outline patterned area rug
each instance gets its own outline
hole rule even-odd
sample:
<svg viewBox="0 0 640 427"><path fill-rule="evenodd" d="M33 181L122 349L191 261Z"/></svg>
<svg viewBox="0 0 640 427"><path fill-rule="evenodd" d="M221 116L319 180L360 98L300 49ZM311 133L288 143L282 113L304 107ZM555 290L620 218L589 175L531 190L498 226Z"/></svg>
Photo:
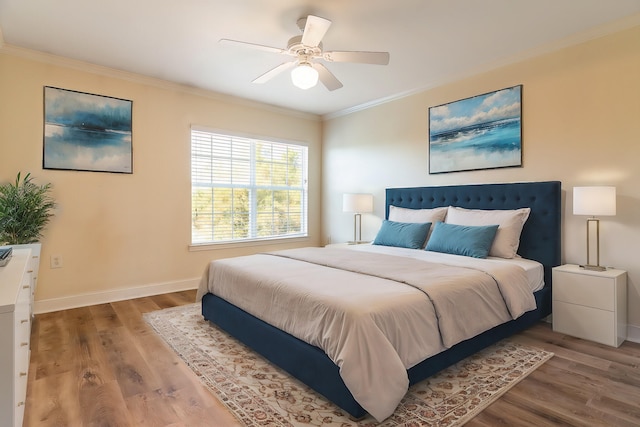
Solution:
<svg viewBox="0 0 640 427"><path fill-rule="evenodd" d="M460 426L477 414L551 357L552 353L518 344L505 340L474 355L412 387L392 416L380 424L370 417L355 422L337 407L227 334L203 319L199 303L152 312L145 314L145 319L243 425L250 426L359 426Z"/></svg>

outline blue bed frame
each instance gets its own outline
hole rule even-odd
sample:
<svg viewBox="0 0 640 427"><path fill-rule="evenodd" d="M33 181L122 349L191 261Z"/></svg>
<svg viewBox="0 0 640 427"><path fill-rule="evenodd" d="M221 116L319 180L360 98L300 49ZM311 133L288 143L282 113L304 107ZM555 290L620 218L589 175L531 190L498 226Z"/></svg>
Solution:
<svg viewBox="0 0 640 427"><path fill-rule="evenodd" d="M390 205L414 209L455 206L473 209L515 209L523 207L531 207L531 213L523 229L518 253L523 257L535 260L543 264L545 275L545 287L534 294L537 302L537 309L526 313L517 319L498 326L475 337L460 343L443 352L429 358L408 370L410 384L416 383L490 345L529 327L551 313L551 269L561 263L561 183L557 181L517 183L465 185L430 187L394 188L386 189L386 205L385 218L388 214ZM215 295L208 293L202 299L202 313L204 318L214 323L327 398L355 418L362 418L367 413L355 400L341 379L338 368L321 349L310 345L258 319Z"/></svg>

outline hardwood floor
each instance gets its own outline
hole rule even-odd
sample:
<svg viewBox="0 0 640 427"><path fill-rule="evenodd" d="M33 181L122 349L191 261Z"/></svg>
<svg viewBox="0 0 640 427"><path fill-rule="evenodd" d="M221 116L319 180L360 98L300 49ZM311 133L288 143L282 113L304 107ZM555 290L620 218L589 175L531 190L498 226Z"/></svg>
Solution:
<svg viewBox="0 0 640 427"><path fill-rule="evenodd" d="M236 426L240 425L226 409L204 388L186 365L164 343L143 320L141 313L194 302L195 291L181 292L37 315L33 326L31 360L24 426L190 426ZM518 341L554 352L555 356L468 423L467 427L490 426L640 426L640 344L626 342L618 349L554 333L549 324L541 323L515 337Z"/></svg>
<svg viewBox="0 0 640 427"><path fill-rule="evenodd" d="M169 426L173 427L210 426L236 426L240 425L199 381L173 351L169 349L143 320L142 313L195 302L195 290L175 293L38 315L35 320L32 333L32 348L24 426Z"/></svg>

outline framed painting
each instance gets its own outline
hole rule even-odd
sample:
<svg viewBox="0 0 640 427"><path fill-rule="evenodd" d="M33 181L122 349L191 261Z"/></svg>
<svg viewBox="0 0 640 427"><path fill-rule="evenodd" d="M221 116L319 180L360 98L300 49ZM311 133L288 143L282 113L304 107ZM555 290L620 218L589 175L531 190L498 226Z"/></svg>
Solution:
<svg viewBox="0 0 640 427"><path fill-rule="evenodd" d="M44 121L43 168L69 170L119 173L132 173L133 165L132 140L132 101L52 87L44 87Z"/></svg>
<svg viewBox="0 0 640 427"><path fill-rule="evenodd" d="M522 85L519 85L429 108L429 174L522 166Z"/></svg>

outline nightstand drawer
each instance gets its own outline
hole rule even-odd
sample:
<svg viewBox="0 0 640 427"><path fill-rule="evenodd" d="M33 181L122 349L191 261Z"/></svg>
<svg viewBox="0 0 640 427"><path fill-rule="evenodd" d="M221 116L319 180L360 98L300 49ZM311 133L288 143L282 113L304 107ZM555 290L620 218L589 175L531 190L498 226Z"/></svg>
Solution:
<svg viewBox="0 0 640 427"><path fill-rule="evenodd" d="M595 309L579 305L575 305L559 301L554 301L553 316L553 330L573 336L608 345L617 346L616 321L614 312L610 311Z"/></svg>
<svg viewBox="0 0 640 427"><path fill-rule="evenodd" d="M615 292L613 292L614 280L609 278L582 274L577 274L557 271L553 270L553 300L566 302L610 311L614 311L615 307Z"/></svg>

